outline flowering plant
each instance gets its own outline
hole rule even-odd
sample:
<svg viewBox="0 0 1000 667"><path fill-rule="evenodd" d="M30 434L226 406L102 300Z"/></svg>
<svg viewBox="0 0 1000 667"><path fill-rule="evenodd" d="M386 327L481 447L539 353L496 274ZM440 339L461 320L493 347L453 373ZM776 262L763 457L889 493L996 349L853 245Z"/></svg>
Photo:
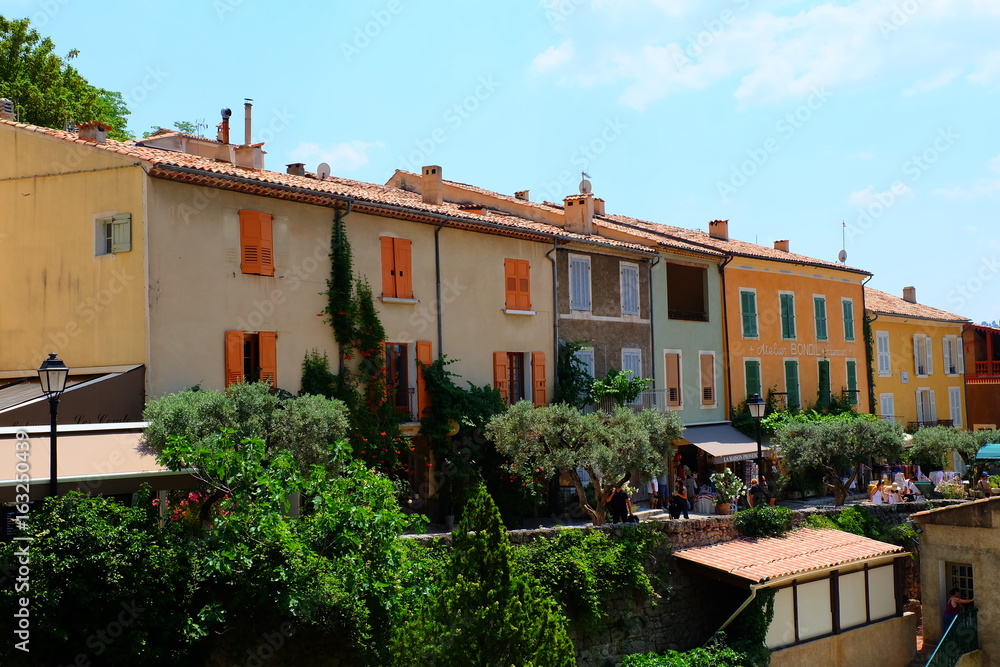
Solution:
<svg viewBox="0 0 1000 667"><path fill-rule="evenodd" d="M719 497L717 501L721 504L730 503L737 499L745 490L745 486L740 478L735 475L732 470L727 468L722 473L712 473L711 480Z"/></svg>

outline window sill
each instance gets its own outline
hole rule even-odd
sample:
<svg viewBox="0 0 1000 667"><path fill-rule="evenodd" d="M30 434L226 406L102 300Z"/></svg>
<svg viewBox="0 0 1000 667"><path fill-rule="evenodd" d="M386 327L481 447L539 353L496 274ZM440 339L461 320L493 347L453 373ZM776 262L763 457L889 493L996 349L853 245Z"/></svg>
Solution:
<svg viewBox="0 0 1000 667"><path fill-rule="evenodd" d="M530 310L522 310L504 309L503 312L508 315L513 315L532 316L536 314L536 311Z"/></svg>
<svg viewBox="0 0 1000 667"><path fill-rule="evenodd" d="M384 303L394 303L415 304L420 303L418 299L411 298L407 298L389 297L383 296L379 299Z"/></svg>

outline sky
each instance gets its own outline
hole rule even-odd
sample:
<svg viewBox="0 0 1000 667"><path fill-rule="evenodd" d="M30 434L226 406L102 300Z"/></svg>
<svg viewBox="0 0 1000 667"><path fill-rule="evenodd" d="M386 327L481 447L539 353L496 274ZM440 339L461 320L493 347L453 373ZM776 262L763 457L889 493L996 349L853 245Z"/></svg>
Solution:
<svg viewBox="0 0 1000 667"><path fill-rule="evenodd" d="M384 184L396 170L439 164L445 178L508 194L527 189L533 201L558 201L575 192L584 171L609 212L704 231L711 219L728 219L731 238L766 244L788 238L792 252L832 261L846 248L847 264L875 274L867 285L898 296L912 284L919 302L981 322L1000 320L1000 138L995 130L1000 92L1000 3L995 0L839 0L828 2L778 0L365 0L324 2L241 0L158 1L0 0L0 16L26 18L64 54L79 49L74 65L92 84L122 93L131 112L128 129L136 135L179 121L203 123L213 138L221 107L233 109L233 140L243 140L243 99L253 99L253 141L265 141L267 168L282 171L289 162L304 162L309 171L326 161L337 176Z"/></svg>

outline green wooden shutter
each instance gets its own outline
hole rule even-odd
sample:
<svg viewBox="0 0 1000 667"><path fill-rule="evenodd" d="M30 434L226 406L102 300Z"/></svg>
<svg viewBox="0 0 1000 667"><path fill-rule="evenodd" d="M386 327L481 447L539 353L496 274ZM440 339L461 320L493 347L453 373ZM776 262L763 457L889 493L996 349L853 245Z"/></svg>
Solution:
<svg viewBox="0 0 1000 667"><path fill-rule="evenodd" d="M828 333L826 307L826 301L824 297L814 297L814 307L816 330L816 336L817 340L828 340Z"/></svg>
<svg viewBox="0 0 1000 667"><path fill-rule="evenodd" d="M761 385L760 362L755 360L749 360L745 362L746 394L748 398L755 394L761 395Z"/></svg>
<svg viewBox="0 0 1000 667"><path fill-rule="evenodd" d="M847 379L847 389L850 390L848 394L849 401L851 405L858 405L857 382L857 372L856 361L852 360L848 360L846 363Z"/></svg>
<svg viewBox="0 0 1000 667"><path fill-rule="evenodd" d="M748 291L741 291L741 307L742 315L743 337L756 338L758 335L756 305L756 293Z"/></svg>
<svg viewBox="0 0 1000 667"><path fill-rule="evenodd" d="M829 360L820 360L818 363L818 385L819 387L818 398L821 405L825 405L829 404L831 396L831 388L830 365Z"/></svg>
<svg viewBox="0 0 1000 667"><path fill-rule="evenodd" d="M854 322L853 313L853 304L851 300L842 301L844 326L844 336L846 341L851 341L855 340Z"/></svg>
<svg viewBox="0 0 1000 667"><path fill-rule="evenodd" d="M787 360L785 363L786 404L788 409L799 409L801 405L799 394L798 362L794 360Z"/></svg>
<svg viewBox="0 0 1000 667"><path fill-rule="evenodd" d="M781 323L782 329L782 338L789 339L795 338L794 305L794 295L790 294L780 294Z"/></svg>

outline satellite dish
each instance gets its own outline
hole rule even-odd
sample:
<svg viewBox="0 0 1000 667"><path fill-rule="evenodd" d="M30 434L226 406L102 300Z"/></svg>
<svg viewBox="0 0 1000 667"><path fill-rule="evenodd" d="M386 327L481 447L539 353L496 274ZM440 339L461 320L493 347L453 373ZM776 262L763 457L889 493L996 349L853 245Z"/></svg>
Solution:
<svg viewBox="0 0 1000 667"><path fill-rule="evenodd" d="M842 263L846 263L847 257L847 255L846 250L842 249L838 254L838 260Z"/></svg>
<svg viewBox="0 0 1000 667"><path fill-rule="evenodd" d="M324 162L318 165L316 173L319 179L325 179L330 175L331 171L330 165Z"/></svg>
<svg viewBox="0 0 1000 667"><path fill-rule="evenodd" d="M592 192L592 188L591 183L586 179L582 179L579 185L579 190L581 194L588 194Z"/></svg>

